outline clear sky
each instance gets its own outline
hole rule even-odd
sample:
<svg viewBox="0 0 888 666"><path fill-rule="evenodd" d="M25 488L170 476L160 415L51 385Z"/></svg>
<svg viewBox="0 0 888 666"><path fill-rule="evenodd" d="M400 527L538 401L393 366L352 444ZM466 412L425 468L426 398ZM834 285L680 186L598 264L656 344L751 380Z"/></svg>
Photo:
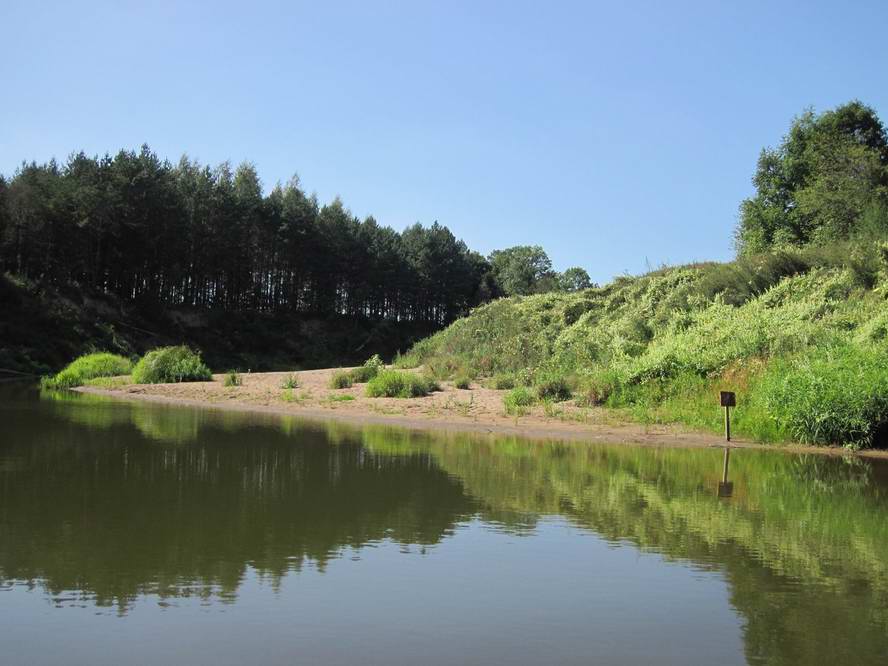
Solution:
<svg viewBox="0 0 888 666"><path fill-rule="evenodd" d="M856 97L871 106L888 122L888 2L403 2L124 2L1 0L0 17L0 173L11 175L23 160L63 159L73 151L101 154L146 144L173 162L184 153L205 163L253 161L267 188L298 173L305 189L328 201L338 194L354 213L400 229L414 222L445 224L473 248L483 252L516 244L541 244L559 269L580 264L599 282L664 263L730 258L739 201L752 192L750 180L760 148L778 143L793 117L809 105L821 111Z"/></svg>

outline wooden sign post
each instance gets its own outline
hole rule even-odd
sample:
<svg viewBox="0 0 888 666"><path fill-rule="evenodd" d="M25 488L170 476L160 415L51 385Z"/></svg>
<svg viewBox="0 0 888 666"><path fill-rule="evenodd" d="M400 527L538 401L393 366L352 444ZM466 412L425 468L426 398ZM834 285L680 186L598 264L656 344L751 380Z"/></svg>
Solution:
<svg viewBox="0 0 888 666"><path fill-rule="evenodd" d="M731 498L733 491L733 482L728 481L728 474L730 454L730 448L726 447L724 451L723 473L721 482L718 483L718 489L717 494L719 498Z"/></svg>
<svg viewBox="0 0 888 666"><path fill-rule="evenodd" d="M734 392L726 391L720 391L720 403L723 408L724 406L725 414L725 437L726 441L730 441L731 438L730 433L730 408L736 406L736 396Z"/></svg>

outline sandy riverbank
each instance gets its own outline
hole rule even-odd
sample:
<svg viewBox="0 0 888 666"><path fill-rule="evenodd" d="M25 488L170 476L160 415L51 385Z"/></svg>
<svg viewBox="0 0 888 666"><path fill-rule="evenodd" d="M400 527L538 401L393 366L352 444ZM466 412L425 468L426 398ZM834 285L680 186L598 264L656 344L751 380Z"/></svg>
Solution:
<svg viewBox="0 0 888 666"><path fill-rule="evenodd" d="M642 425L619 421L612 412L604 408L582 408L570 403L560 403L549 413L541 406L532 407L527 414L517 418L505 413L502 399L505 392L473 384L469 390L456 389L451 382L441 382L442 390L421 398L368 398L365 393L366 385L358 384L346 389L329 389L329 382L334 369L297 372L299 387L288 391L281 387L289 372L241 374L242 386L224 387L224 375L215 375L212 382L142 385L115 383L112 388L80 387L78 391L121 398L187 406L291 415L311 419L333 419L358 425L367 424L395 425L413 429L472 432L522 436L533 439L556 439L658 446L702 447L722 447L726 444L720 436L664 425ZM848 453L842 449L793 446L787 449L822 453ZM756 443L738 440L730 443L739 448L760 448ZM869 456L888 457L886 452L866 452Z"/></svg>

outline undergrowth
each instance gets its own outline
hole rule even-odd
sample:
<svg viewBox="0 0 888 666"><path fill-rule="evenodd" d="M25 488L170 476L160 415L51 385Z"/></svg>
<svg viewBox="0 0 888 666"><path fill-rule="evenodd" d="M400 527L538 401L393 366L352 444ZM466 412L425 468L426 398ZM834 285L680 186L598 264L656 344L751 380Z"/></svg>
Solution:
<svg viewBox="0 0 888 666"><path fill-rule="evenodd" d="M508 391L506 409L515 412L527 408L528 393L535 402L548 403L573 399L582 406L606 405L638 421L679 423L719 432L723 416L717 401L718 390L734 390L739 395L733 421L736 434L770 442L791 441L861 447L882 445L888 424L888 359L884 350L888 342L888 254L879 243L808 248L743 258L726 264L707 263L662 269L640 277L622 277L605 286L574 293L554 293L502 299L484 305L442 331L416 344L399 362L403 367L428 367L439 379L474 376L487 386Z"/></svg>

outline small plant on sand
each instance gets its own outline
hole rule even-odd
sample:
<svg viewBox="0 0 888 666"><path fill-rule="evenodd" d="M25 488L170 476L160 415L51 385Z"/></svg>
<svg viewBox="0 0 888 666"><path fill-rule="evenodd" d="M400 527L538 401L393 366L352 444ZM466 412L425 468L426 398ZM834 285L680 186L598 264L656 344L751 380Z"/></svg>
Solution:
<svg viewBox="0 0 888 666"><path fill-rule="evenodd" d="M101 377L111 377L129 374L133 368L133 362L122 356L104 352L98 352L84 355L77 358L56 375L51 377L44 377L41 381L41 386L45 388L56 389L80 386L89 380Z"/></svg>
<svg viewBox="0 0 888 666"><path fill-rule="evenodd" d="M185 346L161 347L149 352L137 363L132 372L134 382L140 384L165 383L173 383L191 381L210 381L212 377L211 371L203 362L199 353L193 351Z"/></svg>
<svg viewBox="0 0 888 666"><path fill-rule="evenodd" d="M520 416L526 414L529 407L535 403L536 399L532 391L525 387L517 387L508 392L503 398L503 402L506 413L515 416Z"/></svg>
<svg viewBox="0 0 888 666"><path fill-rule="evenodd" d="M229 370L226 374L223 382L225 387L238 387L242 385L242 379L238 373L234 370Z"/></svg>
<svg viewBox="0 0 888 666"><path fill-rule="evenodd" d="M365 383L371 380L378 374L380 370L384 369L385 365L379 355L375 354L362 365L353 369L348 373L353 383Z"/></svg>
<svg viewBox="0 0 888 666"><path fill-rule="evenodd" d="M281 388L286 389L294 389L299 387L298 377L295 372L291 374L284 378L281 385Z"/></svg>
<svg viewBox="0 0 888 666"><path fill-rule="evenodd" d="M355 396L350 394L333 394L327 398L332 402L341 402L352 401L356 400Z"/></svg>
<svg viewBox="0 0 888 666"><path fill-rule="evenodd" d="M353 380L349 372L342 370L337 370L332 376L329 383L329 387L335 390L349 388L353 385Z"/></svg>
<svg viewBox="0 0 888 666"><path fill-rule="evenodd" d="M372 397L390 397L405 398L420 397L441 389L434 379L409 372L393 370L383 370L367 384L367 396Z"/></svg>
<svg viewBox="0 0 888 666"><path fill-rule="evenodd" d="M471 380L468 376L462 375L456 378L454 382L454 386L458 389L465 390L469 390L471 386Z"/></svg>
<svg viewBox="0 0 888 666"><path fill-rule="evenodd" d="M491 387L497 390L510 390L515 388L516 383L513 375L505 374L497 374L490 380Z"/></svg>

